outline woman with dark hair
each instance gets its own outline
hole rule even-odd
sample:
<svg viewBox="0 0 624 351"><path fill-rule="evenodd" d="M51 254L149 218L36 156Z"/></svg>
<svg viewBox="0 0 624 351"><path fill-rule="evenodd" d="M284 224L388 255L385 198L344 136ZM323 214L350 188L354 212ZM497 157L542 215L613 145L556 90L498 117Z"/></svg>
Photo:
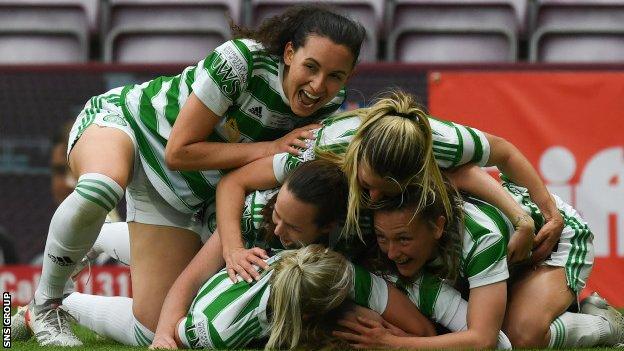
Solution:
<svg viewBox="0 0 624 351"><path fill-rule="evenodd" d="M267 21L255 32L241 30L238 34L249 36L225 42L197 64L172 77L160 77L145 83L120 87L90 99L79 115L70 133L68 149L69 166L78 181L75 190L60 204L51 221L44 257L42 276L28 310L30 325L41 345L74 346L82 344L71 331L66 313L59 308L64 286L75 266L92 246L108 214L126 192L132 256L133 317L137 327L155 331L159 311L152 307L161 305L170 286L201 246L201 223L196 212L214 200L216 184L225 170L239 167L257 159L281 152L299 153L298 147L306 146L301 139L312 138L309 124L333 113L345 99L344 87L354 68L366 32L361 25L320 6L294 7ZM115 314L124 307L106 306Z"/></svg>

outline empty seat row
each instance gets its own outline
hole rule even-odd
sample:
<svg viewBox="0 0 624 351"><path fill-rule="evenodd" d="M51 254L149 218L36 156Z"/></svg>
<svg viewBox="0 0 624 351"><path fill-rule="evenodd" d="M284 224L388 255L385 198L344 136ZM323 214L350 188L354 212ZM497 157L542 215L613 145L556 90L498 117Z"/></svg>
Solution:
<svg viewBox="0 0 624 351"><path fill-rule="evenodd" d="M489 0L326 0L322 1L341 9L366 27L368 34L361 53L361 61L438 62L514 62L518 60L520 43L527 45L528 60L536 62L621 62L624 58L624 0ZM92 41L100 43L103 60L107 62L147 63L195 62L231 36L229 19L254 28L266 18L279 13L287 7L307 0L0 0L0 63L84 62L88 60Z"/></svg>

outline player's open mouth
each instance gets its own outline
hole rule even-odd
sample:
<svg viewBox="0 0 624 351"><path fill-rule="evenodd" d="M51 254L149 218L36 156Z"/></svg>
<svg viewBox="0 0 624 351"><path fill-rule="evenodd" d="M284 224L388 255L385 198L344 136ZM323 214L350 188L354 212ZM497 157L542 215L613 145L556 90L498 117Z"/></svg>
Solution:
<svg viewBox="0 0 624 351"><path fill-rule="evenodd" d="M411 261L411 259L407 258L401 258L403 259L396 260L394 261L397 266L404 266L410 263Z"/></svg>
<svg viewBox="0 0 624 351"><path fill-rule="evenodd" d="M310 108L315 104L320 101L321 97L313 95L303 89L300 89L298 95L298 99L301 105L302 104L305 108Z"/></svg>

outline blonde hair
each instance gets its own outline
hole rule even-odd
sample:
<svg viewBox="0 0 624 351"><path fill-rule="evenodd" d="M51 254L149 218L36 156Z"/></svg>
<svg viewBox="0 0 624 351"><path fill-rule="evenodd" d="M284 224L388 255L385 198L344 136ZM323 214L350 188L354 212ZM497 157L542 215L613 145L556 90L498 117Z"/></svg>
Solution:
<svg viewBox="0 0 624 351"><path fill-rule="evenodd" d="M271 279L271 291L269 305L272 309L271 320L271 332L265 350L285 347L292 349L299 346L305 334L304 315L307 322L314 324L315 320L341 305L348 295L352 288L354 271L351 264L340 254L330 250L321 245L313 244L297 250L290 250L284 251L275 266L275 271Z"/></svg>
<svg viewBox="0 0 624 351"><path fill-rule="evenodd" d="M400 91L393 91L388 96L379 99L370 107L348 112L335 118L339 119L357 115L362 122L344 155L338 155L329 150L317 149L317 155L321 158L327 159L340 165L348 178L349 188L348 205L346 222L342 234L349 236L355 231L359 238L363 238L358 220L362 206L371 207L371 201L361 187L358 180L358 170L360 166L366 166L378 176L397 184L402 193L408 186L418 186L422 188L421 195L417 203L417 210L425 206L428 197L434 194L441 196L448 219L452 217L452 209L440 170L434 159L432 130L426 112L417 104L413 95Z"/></svg>

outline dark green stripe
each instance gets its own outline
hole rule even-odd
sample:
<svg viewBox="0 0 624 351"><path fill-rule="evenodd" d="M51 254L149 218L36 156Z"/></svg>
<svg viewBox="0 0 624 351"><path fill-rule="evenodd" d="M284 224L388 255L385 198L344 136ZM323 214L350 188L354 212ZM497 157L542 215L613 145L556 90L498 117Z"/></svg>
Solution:
<svg viewBox="0 0 624 351"><path fill-rule="evenodd" d="M179 98L180 92L180 84L182 84L179 76L171 81L171 85L169 89L166 94L166 101L167 101L164 112L167 120L172 127L176 120L180 110Z"/></svg>
<svg viewBox="0 0 624 351"><path fill-rule="evenodd" d="M349 130L345 132L338 137L339 138L341 138L353 136L356 134L357 130Z"/></svg>
<svg viewBox="0 0 624 351"><path fill-rule="evenodd" d="M428 274L424 274L422 278L421 283L419 290L419 308L422 313L426 316L430 318L433 316L435 304L439 295L442 285L440 280L436 277L432 275Z"/></svg>
<svg viewBox="0 0 624 351"><path fill-rule="evenodd" d="M253 59L254 65L259 64L263 64L273 68L273 69L277 69L278 67L278 63L276 62L268 56L260 53L261 52L254 52L252 56L253 56Z"/></svg>
<svg viewBox="0 0 624 351"><path fill-rule="evenodd" d="M224 341L230 349L235 349L246 344L253 339L254 334L253 331L258 328L260 324L256 316L245 323L236 330L234 334Z"/></svg>
<svg viewBox="0 0 624 351"><path fill-rule="evenodd" d="M246 315L259 307L262 297L262 296L269 285L264 285L247 304L239 313L234 319L233 322L234 323L238 322L241 319Z"/></svg>
<svg viewBox="0 0 624 351"><path fill-rule="evenodd" d="M289 106L284 103L280 94L272 88L266 78L260 75L255 75L250 78L248 85L247 92L253 96L257 100L263 102L265 106L270 106L271 110L282 114L295 116Z"/></svg>
<svg viewBox="0 0 624 351"><path fill-rule="evenodd" d="M92 179L86 178L88 179L83 179L78 182L78 184L85 182L89 182L98 184L106 188L115 199L114 204L116 204L121 198L113 188L104 182L100 180Z"/></svg>
<svg viewBox="0 0 624 351"><path fill-rule="evenodd" d="M111 197L102 190L99 188L92 186L79 183L76 185L76 189L79 189L84 191L87 190L92 192L98 194L101 200L106 200L102 202L107 202L107 207L111 208L111 209L115 207L116 203Z"/></svg>
<svg viewBox="0 0 624 351"><path fill-rule="evenodd" d="M434 153L439 154L445 155L449 156L454 157L456 153L456 149L452 150L447 149L439 148L434 145L433 150Z"/></svg>
<svg viewBox="0 0 624 351"><path fill-rule="evenodd" d="M468 263L465 271L467 277L471 277L476 275L484 270L489 267L502 260L506 258L506 250L507 244L502 240L498 240L488 248L480 252L476 255L471 258Z"/></svg>
<svg viewBox="0 0 624 351"><path fill-rule="evenodd" d="M475 131L471 128L469 127L465 127L471 135L475 145L474 146L474 154L471 160L471 162L478 163L481 159L483 156L483 146L479 137Z"/></svg>
<svg viewBox="0 0 624 351"><path fill-rule="evenodd" d="M434 152L434 158L438 161L447 161L454 162L454 157L451 157L440 155Z"/></svg>
<svg viewBox="0 0 624 351"><path fill-rule="evenodd" d="M511 230L504 218L502 214L498 210L498 209L490 204L475 198L467 198L466 201L471 203L477 207L481 211L490 219L494 222L499 231L503 235L505 242L509 242L511 233L510 230Z"/></svg>
<svg viewBox="0 0 624 351"><path fill-rule="evenodd" d="M262 69L276 76L278 75L278 74L277 70L273 69L272 67L261 63L256 63L258 64L254 64L253 68L254 70L258 70Z"/></svg>
<svg viewBox="0 0 624 351"><path fill-rule="evenodd" d="M90 201L94 203L104 209L107 213L111 211L113 209L108 207L103 203L103 202L96 198L95 198L79 189L80 188L75 188L76 192L89 201Z"/></svg>
<svg viewBox="0 0 624 351"><path fill-rule="evenodd" d="M213 290L219 284L226 279L229 279L228 276L227 272L224 271L219 273L212 278L207 286L201 288L199 294L195 297L194 301L198 301Z"/></svg>
<svg viewBox="0 0 624 351"><path fill-rule="evenodd" d="M461 161L464 150L464 148L459 146L463 146L463 138L461 134L461 133L457 127L453 126L458 138L457 154L456 152L455 157L455 158L452 163L451 168L459 164L460 160Z"/></svg>
<svg viewBox="0 0 624 351"><path fill-rule="evenodd" d="M264 141L275 140L286 134L289 130L281 129L275 129L264 125L258 120L248 115L246 111L242 112L238 107L237 109L232 109L228 116L230 118L234 118L240 132L241 133L256 141Z"/></svg>
<svg viewBox="0 0 624 351"><path fill-rule="evenodd" d="M371 275L368 271L361 267L357 265L353 264L354 272L354 302L359 305L370 309L370 295L372 292L372 279Z"/></svg>
<svg viewBox="0 0 624 351"><path fill-rule="evenodd" d="M207 324L211 342L214 349L220 350L224 350L228 349L228 345L222 340L220 335L215 328L212 322L212 319L209 319Z"/></svg>

